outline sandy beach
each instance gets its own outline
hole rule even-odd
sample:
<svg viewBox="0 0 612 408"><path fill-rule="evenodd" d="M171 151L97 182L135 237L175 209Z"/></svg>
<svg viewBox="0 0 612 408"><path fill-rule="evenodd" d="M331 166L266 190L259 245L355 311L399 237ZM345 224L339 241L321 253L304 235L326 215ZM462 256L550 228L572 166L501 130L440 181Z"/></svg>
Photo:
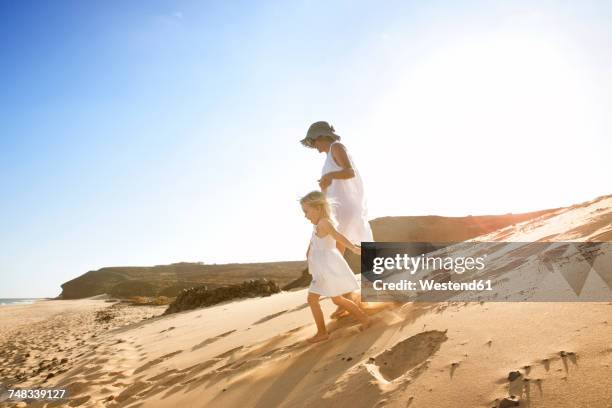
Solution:
<svg viewBox="0 0 612 408"><path fill-rule="evenodd" d="M307 288L266 297L228 302L209 307L162 316L165 306L129 306L100 299L41 301L30 305L8 306L0 309L1 371L4 381L15 387L66 387L69 399L61 402L33 402L27 406L118 407L412 407L565 407L606 408L612 405L612 303L458 302L399 304L371 303L366 306L374 324L364 332L359 332L357 322L349 318L328 323L330 340L311 346L304 340L314 333L314 324L306 300ZM606 240L611 235L612 197L607 196L479 237L481 241ZM335 308L327 298L321 302L326 316ZM1 406L25 406L25 402L4 402Z"/></svg>
<svg viewBox="0 0 612 408"><path fill-rule="evenodd" d="M612 1L257 1L12 1L0 1L0 192L0 408L612 408L612 5Z"/></svg>
<svg viewBox="0 0 612 408"><path fill-rule="evenodd" d="M50 387L52 378L62 375L79 365L79 361L98 347L96 338L114 329L142 321L163 313L165 307L147 306L130 307L117 301L107 302L104 296L94 298L75 300L41 300L31 304L4 306L0 308L0 375L2 385L5 389L14 385L23 388L28 387L45 388ZM19 407L25 403L18 403Z"/></svg>
<svg viewBox="0 0 612 408"><path fill-rule="evenodd" d="M608 407L611 400L610 375L612 371L612 303L596 304L558 303L418 304L374 312L375 325L365 333L359 333L356 322L346 321L330 325L333 334L328 342L312 346L303 341L313 332L310 313L304 302L304 290L265 298L241 301L166 317L158 317L122 327L97 326L94 313L106 305L93 300L69 301L71 312L56 304L45 305L55 313L34 329L17 329L12 340L3 339L3 344L16 352L3 356L3 375L9 372L7 367L28 373L36 368L39 361L47 360L50 368L19 383L19 387L66 387L71 395L67 405L50 403L46 406L120 407L219 406L349 406L446 407L455 406L492 407L514 388L514 394L526 396L533 407ZM123 318L125 322L157 311L133 307ZM507 381L508 374L514 370L523 374L518 383ZM327 299L323 304L326 314L334 309ZM45 406L41 402L29 406Z"/></svg>

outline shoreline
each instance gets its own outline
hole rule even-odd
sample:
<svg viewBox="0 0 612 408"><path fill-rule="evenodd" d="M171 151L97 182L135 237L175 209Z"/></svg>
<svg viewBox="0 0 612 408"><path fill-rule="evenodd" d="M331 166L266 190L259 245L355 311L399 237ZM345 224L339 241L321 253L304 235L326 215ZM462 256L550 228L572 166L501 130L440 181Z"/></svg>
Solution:
<svg viewBox="0 0 612 408"><path fill-rule="evenodd" d="M32 304L41 301L47 300L51 300L53 298L0 298L0 307L7 306Z"/></svg>

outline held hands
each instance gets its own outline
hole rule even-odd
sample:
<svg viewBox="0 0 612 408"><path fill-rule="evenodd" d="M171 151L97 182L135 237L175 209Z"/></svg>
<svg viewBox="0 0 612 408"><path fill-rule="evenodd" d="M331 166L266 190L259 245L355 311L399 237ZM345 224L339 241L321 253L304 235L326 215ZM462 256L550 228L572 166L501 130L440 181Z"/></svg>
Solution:
<svg viewBox="0 0 612 408"><path fill-rule="evenodd" d="M324 175L323 175L319 181L319 185L322 191L326 189L331 185L332 179L328 174Z"/></svg>

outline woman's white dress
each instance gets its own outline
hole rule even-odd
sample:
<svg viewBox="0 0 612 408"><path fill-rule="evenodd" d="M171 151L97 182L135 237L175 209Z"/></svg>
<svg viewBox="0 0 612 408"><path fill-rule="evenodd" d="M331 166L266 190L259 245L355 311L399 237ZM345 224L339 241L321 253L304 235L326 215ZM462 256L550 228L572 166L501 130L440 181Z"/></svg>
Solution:
<svg viewBox="0 0 612 408"><path fill-rule="evenodd" d="M358 171L349 153L347 152L348 157L355 174L354 178L346 179L333 179L330 185L325 192L327 198L331 204L333 215L338 224L337 230L355 244L362 242L372 242L373 238L372 231L367 219L367 207L362 180ZM330 147L322 171L322 175L332 172L343 170L334 160L331 148L337 142L333 142Z"/></svg>
<svg viewBox="0 0 612 408"><path fill-rule="evenodd" d="M329 234L322 238L316 235L316 225L312 234L308 258L308 269L313 278L308 291L324 296L339 296L343 294L359 290L360 286L358 281L346 261L336 247L336 242Z"/></svg>

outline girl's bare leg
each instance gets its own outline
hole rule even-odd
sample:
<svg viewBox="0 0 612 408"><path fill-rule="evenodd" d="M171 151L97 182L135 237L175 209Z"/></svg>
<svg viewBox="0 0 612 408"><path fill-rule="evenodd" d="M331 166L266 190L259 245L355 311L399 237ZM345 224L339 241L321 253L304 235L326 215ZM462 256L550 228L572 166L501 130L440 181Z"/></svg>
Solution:
<svg viewBox="0 0 612 408"><path fill-rule="evenodd" d="M307 300L317 327L317 333L312 337L307 340L312 343L326 340L329 337L327 331L325 324L323 313L319 301L320 295L313 293L309 292Z"/></svg>
<svg viewBox="0 0 612 408"><path fill-rule="evenodd" d="M347 313L346 309L345 309L341 306L337 306L336 310L330 315L331 320L332 319L336 319L342 317L344 317ZM346 250L345 246L339 242L337 240L336 242L336 246L339 252L343 255ZM351 293L347 293L345 294L341 295L350 300L353 300L351 296Z"/></svg>
<svg viewBox="0 0 612 408"><path fill-rule="evenodd" d="M361 330L365 330L369 327L371 323L369 318L355 303L348 299L342 296L335 296L337 297L332 297L332 301L337 305L342 307L355 317L357 320L361 322Z"/></svg>

